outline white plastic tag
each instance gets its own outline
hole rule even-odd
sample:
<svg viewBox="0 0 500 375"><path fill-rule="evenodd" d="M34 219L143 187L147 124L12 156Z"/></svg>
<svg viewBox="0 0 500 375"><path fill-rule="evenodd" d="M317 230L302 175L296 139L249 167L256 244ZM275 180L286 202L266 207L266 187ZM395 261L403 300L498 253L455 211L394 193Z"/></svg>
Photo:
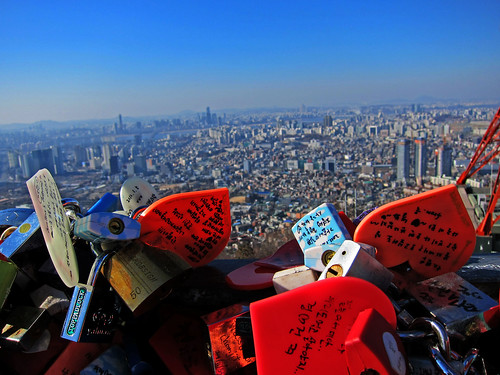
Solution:
<svg viewBox="0 0 500 375"><path fill-rule="evenodd" d="M51 258L57 272L66 286L73 287L79 282L79 276L77 260L70 236L70 225L61 201L61 197L56 184L50 172L46 169L41 169L33 177L26 182L32 202L39 221L43 236Z"/></svg>

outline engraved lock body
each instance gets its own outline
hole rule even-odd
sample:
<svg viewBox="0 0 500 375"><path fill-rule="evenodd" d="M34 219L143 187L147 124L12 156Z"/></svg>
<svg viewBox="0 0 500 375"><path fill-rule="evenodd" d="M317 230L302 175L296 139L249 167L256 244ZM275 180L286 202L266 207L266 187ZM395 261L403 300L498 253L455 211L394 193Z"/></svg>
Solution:
<svg viewBox="0 0 500 375"><path fill-rule="evenodd" d="M114 252L105 252L98 255L91 270L87 284L77 284L74 289L73 295L71 301L62 330L61 337L72 341L85 342L100 342L110 340L116 323L118 319L119 312L114 294L109 294L109 285L103 280L103 284L97 285L102 267L112 256Z"/></svg>
<svg viewBox="0 0 500 375"><path fill-rule="evenodd" d="M495 300L456 274L452 272L419 282L410 286L408 291L429 313L446 326L447 330L457 332L465 336L471 336L479 333L483 333L491 329L484 320L483 314L498 304Z"/></svg>
<svg viewBox="0 0 500 375"><path fill-rule="evenodd" d="M145 245L140 240L134 240L122 247L103 268L103 274L116 292L132 312L139 314L147 310L158 302L161 298L170 293L172 284L175 278L192 267L176 254Z"/></svg>
<svg viewBox="0 0 500 375"><path fill-rule="evenodd" d="M239 318L249 318L249 308L247 305L238 304L201 316L207 326L210 339L210 345L209 358L211 358L214 373L219 374L227 374L255 362L255 353L253 349L253 342L250 338L251 334L251 321Z"/></svg>

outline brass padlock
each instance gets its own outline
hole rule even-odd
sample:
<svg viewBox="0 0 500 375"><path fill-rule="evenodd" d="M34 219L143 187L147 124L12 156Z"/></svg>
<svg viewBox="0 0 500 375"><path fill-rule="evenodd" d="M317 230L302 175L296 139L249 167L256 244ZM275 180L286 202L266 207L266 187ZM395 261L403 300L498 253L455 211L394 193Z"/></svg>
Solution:
<svg viewBox="0 0 500 375"><path fill-rule="evenodd" d="M176 254L168 251L163 251L147 245L138 240L129 243L118 251L103 268L102 272L113 288L133 313L139 314L147 310L158 302L171 291L171 286L175 278L192 267Z"/></svg>

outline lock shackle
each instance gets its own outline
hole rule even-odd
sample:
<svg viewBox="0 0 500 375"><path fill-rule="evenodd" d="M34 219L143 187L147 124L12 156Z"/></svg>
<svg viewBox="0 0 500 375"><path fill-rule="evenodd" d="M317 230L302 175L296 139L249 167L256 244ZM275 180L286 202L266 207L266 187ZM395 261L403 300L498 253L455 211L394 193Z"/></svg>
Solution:
<svg viewBox="0 0 500 375"><path fill-rule="evenodd" d="M98 254L92 266L87 283L87 285L95 286L95 283L102 267L103 267L105 263L115 252L113 251L105 251L107 252L102 252Z"/></svg>
<svg viewBox="0 0 500 375"><path fill-rule="evenodd" d="M444 357L441 352L440 348L436 346L430 345L428 348L431 356L434 361L444 375L466 375L455 371Z"/></svg>
<svg viewBox="0 0 500 375"><path fill-rule="evenodd" d="M447 361L451 360L450 349L450 343L449 336L443 324L434 319L429 318L425 317L421 317L414 319L409 328L411 329L422 326L430 328L437 337L438 345L440 349L444 354Z"/></svg>

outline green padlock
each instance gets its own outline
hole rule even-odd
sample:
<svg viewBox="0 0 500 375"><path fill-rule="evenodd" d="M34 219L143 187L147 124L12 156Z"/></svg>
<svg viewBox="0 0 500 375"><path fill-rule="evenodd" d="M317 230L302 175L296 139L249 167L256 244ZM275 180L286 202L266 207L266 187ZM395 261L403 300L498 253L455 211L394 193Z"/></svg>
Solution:
<svg viewBox="0 0 500 375"><path fill-rule="evenodd" d="M6 260L0 259L0 310L1 310L6 300L10 293L11 288L15 280L17 273L17 266L13 263Z"/></svg>

